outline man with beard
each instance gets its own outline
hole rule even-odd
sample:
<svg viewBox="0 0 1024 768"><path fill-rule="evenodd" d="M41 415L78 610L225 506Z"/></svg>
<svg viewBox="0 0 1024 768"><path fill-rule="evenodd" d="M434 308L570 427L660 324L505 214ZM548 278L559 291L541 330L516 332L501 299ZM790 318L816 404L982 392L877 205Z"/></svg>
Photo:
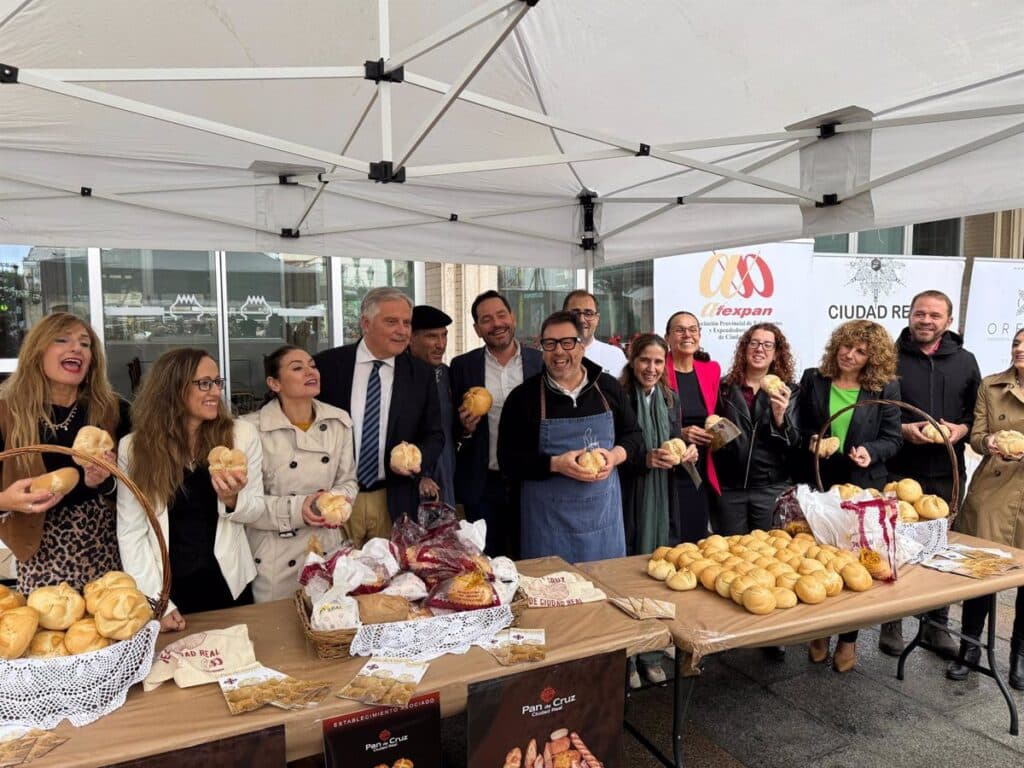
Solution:
<svg viewBox="0 0 1024 768"><path fill-rule="evenodd" d="M572 563L625 556L626 552L621 491L616 467L626 461L639 462L645 454L643 435L622 386L592 361L584 359L581 320L570 312L558 311L549 316L542 325L540 338L545 371L527 379L508 396L501 418L498 448L499 459L508 477L521 485L522 522L521 557L526 558L554 555Z"/></svg>
<svg viewBox="0 0 1024 768"><path fill-rule="evenodd" d="M943 292L928 289L916 295L912 301L909 326L903 330L897 341L899 376L902 400L922 410L948 429L956 456L961 501L966 491L966 478L964 460L964 440L973 425L975 403L981 378L978 364L973 354L963 348L963 337L949 329L952 323L952 302ZM948 501L952 493L953 472L945 446L932 442L922 432L927 423L904 409L902 415L903 448L887 463L891 480L913 478L920 483L925 494L935 494ZM901 621L883 624L878 645L883 652L898 656L904 648ZM958 647L947 631L928 625L923 638L943 657L954 658ZM929 613L929 617L943 625L948 624L948 606Z"/></svg>
<svg viewBox="0 0 1024 768"><path fill-rule="evenodd" d="M440 409L440 421L444 434L444 446L431 476L425 476L420 482L420 498L434 498L450 506L455 506L454 485L455 450L452 432L453 426L453 411L451 395L451 380L448 366L443 363L448 341L448 327L453 319L442 311L427 305L419 305L413 308L409 351L411 355L427 363L433 370L436 378Z"/></svg>
<svg viewBox="0 0 1024 768"><path fill-rule="evenodd" d="M513 389L542 369L541 355L537 350L524 347L515 339L516 319L507 300L497 291L491 290L478 295L470 307L475 331L485 345L454 358L451 363L452 397L458 412L457 430L460 437L456 459L455 486L456 499L463 504L468 521L485 520L487 524L487 551L491 556L504 555L517 558L519 546L519 511L517 501L501 471L497 453L499 423L506 398ZM485 387L492 397L492 405L486 416L473 416L461 405L465 392L472 387Z"/></svg>
<svg viewBox="0 0 1024 768"><path fill-rule="evenodd" d="M595 362L608 374L617 378L626 364L626 356L621 349L611 344L600 341L595 336L600 320L600 315L596 296L584 290L575 290L568 294L563 303L563 309L572 313L581 321L583 343L586 358Z"/></svg>
<svg viewBox="0 0 1024 768"><path fill-rule="evenodd" d="M425 362L404 353L410 338L413 302L397 288L379 287L369 291L362 300L360 314L361 338L358 342L320 352L314 358L322 376L320 400L347 411L352 418L359 491L344 531L357 547L373 537L390 537L392 522L406 513L415 519L419 503L419 485L413 472L395 469L390 465L390 452L400 442L413 443L422 453L421 470L429 475L433 470L444 443L434 371Z"/></svg>

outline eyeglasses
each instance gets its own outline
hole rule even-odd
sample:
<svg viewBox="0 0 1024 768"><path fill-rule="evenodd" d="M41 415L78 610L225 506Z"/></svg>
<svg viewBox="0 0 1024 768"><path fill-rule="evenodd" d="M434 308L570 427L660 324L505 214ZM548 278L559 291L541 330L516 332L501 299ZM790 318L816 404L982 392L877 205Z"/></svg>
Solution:
<svg viewBox="0 0 1024 768"><path fill-rule="evenodd" d="M558 345L564 350L569 351L573 350L582 340L577 337L565 337L560 339L545 338L540 340L540 345L543 350L549 352L554 351Z"/></svg>
<svg viewBox="0 0 1024 768"><path fill-rule="evenodd" d="M191 381L201 392L209 392L214 386L223 391L225 384L225 379L218 377L219 378L211 379L207 378Z"/></svg>
<svg viewBox="0 0 1024 768"><path fill-rule="evenodd" d="M581 316L586 318L591 319L598 316L599 312L589 309L573 309L569 312L576 317L580 317Z"/></svg>
<svg viewBox="0 0 1024 768"><path fill-rule="evenodd" d="M671 334L682 337L686 335L693 336L697 336L700 334L700 330L699 326L681 326L679 327L675 327L670 330Z"/></svg>
<svg viewBox="0 0 1024 768"><path fill-rule="evenodd" d="M775 349L777 343L770 341L749 340L747 344L748 348L753 350L762 349L766 351L771 351Z"/></svg>

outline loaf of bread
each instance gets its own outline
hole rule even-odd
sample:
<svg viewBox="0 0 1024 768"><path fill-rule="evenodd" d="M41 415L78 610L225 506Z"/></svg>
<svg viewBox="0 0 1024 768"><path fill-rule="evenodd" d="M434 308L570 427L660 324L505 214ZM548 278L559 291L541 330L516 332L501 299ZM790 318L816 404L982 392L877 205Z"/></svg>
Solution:
<svg viewBox="0 0 1024 768"><path fill-rule="evenodd" d="M58 495L63 495L69 492L78 484L80 475L78 470L72 467L65 467L39 476L33 479L29 489L34 492L48 492Z"/></svg>
<svg viewBox="0 0 1024 768"><path fill-rule="evenodd" d="M238 449L232 449L225 446L217 446L210 450L207 459L210 473L215 474L230 471L247 471L247 459L245 453Z"/></svg>
<svg viewBox="0 0 1024 768"><path fill-rule="evenodd" d="M783 381L778 376L771 374L766 374L761 380L760 387L770 395L772 395L780 391L785 385Z"/></svg>
<svg viewBox="0 0 1024 768"><path fill-rule="evenodd" d="M1018 456L1024 453L1024 434L1016 430L1000 430L994 434L994 440L997 448L1002 454L1013 456Z"/></svg>
<svg viewBox="0 0 1024 768"><path fill-rule="evenodd" d="M94 617L96 628L100 635L111 640L126 640L130 638L149 621L153 618L152 608L144 594L137 589L125 588L107 589L99 599Z"/></svg>
<svg viewBox="0 0 1024 768"><path fill-rule="evenodd" d="M86 455L101 458L106 451L113 451L114 442L109 433L98 427L88 425L83 427L78 431L71 449ZM89 463L76 457L72 457L74 462L80 466L85 466Z"/></svg>
<svg viewBox="0 0 1024 768"><path fill-rule="evenodd" d="M39 617L39 624L42 628L52 630L65 630L75 622L83 617L86 610L85 599L65 581L56 586L41 587L33 591L27 598L27 605L35 609Z"/></svg>
<svg viewBox="0 0 1024 768"><path fill-rule="evenodd" d="M352 507L347 497L341 494L326 492L317 497L316 504L317 510L328 525L342 525L348 521L352 513Z"/></svg>
<svg viewBox="0 0 1024 768"><path fill-rule="evenodd" d="M111 645L114 641L99 634L94 618L83 618L71 625L65 633L64 644L70 654L79 654L99 650Z"/></svg>
<svg viewBox="0 0 1024 768"><path fill-rule="evenodd" d="M422 456L420 449L416 445L403 441L394 446L390 454L390 467L397 472L410 472L413 474L419 474L421 470Z"/></svg>
<svg viewBox="0 0 1024 768"><path fill-rule="evenodd" d="M485 388L480 386L476 386L468 389L463 396L462 405L473 417L481 417L487 414L491 408L493 403L493 398L489 391Z"/></svg>
<svg viewBox="0 0 1024 768"><path fill-rule="evenodd" d="M7 659L13 659L22 656L28 648L37 629L39 620L39 614L34 608L27 606L22 606L7 610L0 614L0 658Z"/></svg>
<svg viewBox="0 0 1024 768"><path fill-rule="evenodd" d="M376 593L374 594L355 595L355 599L358 603L360 620L365 624L388 623L407 620L410 612L410 602L404 598L399 596Z"/></svg>
<svg viewBox="0 0 1024 768"><path fill-rule="evenodd" d="M47 630L40 630L34 635L25 655L31 658L48 658L70 655L64 644L64 632Z"/></svg>
<svg viewBox="0 0 1024 768"><path fill-rule="evenodd" d="M578 465L591 474L596 475L600 473L604 468L607 463L604 454L596 450L589 450L582 453L577 457L576 461Z"/></svg>
<svg viewBox="0 0 1024 768"><path fill-rule="evenodd" d="M133 577L123 571L110 571L99 578L86 584L83 589L83 593L86 604L86 609L89 614L95 614L97 610L97 605L102 594L109 589L122 588L136 589L137 585Z"/></svg>
<svg viewBox="0 0 1024 768"><path fill-rule="evenodd" d="M0 584L0 612L25 605L26 601L25 597L19 593L8 588L7 586Z"/></svg>
<svg viewBox="0 0 1024 768"><path fill-rule="evenodd" d="M671 454L674 465L679 465L682 461L687 449L686 443L680 438L672 438L661 444L661 449L667 451Z"/></svg>

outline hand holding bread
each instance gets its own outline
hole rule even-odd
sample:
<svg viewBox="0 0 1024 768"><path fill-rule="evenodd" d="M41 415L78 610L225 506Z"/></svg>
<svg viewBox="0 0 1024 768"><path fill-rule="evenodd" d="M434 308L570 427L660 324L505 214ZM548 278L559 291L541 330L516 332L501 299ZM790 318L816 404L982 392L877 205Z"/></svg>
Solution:
<svg viewBox="0 0 1024 768"><path fill-rule="evenodd" d="M215 446L209 453L207 458L212 484L219 499L226 507L233 508L237 502L237 495L248 482L248 467L247 458L244 452L238 449L232 449L225 446Z"/></svg>

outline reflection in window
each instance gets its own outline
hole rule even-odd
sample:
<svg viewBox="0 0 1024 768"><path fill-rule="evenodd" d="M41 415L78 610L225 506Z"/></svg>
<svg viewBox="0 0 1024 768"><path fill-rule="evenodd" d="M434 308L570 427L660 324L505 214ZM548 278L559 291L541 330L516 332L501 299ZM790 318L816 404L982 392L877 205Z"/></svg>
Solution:
<svg viewBox="0 0 1024 768"><path fill-rule="evenodd" d="M263 361L266 356L283 344L298 346L312 355L330 346L328 315L328 271L325 258L289 254L228 252L226 258L227 319L230 356L231 398L237 412L244 413L259 407L266 389Z"/></svg>
<svg viewBox="0 0 1024 768"><path fill-rule="evenodd" d="M361 334L359 319L361 301L367 292L375 287L389 286L397 288L414 300L414 284L413 265L411 261L387 260L341 257L342 275L341 279L343 323L343 343L348 344L357 341Z"/></svg>
<svg viewBox="0 0 1024 768"><path fill-rule="evenodd" d="M960 218L917 224L913 225L913 255L948 256L960 256Z"/></svg>
<svg viewBox="0 0 1024 768"><path fill-rule="evenodd" d="M857 246L858 253L865 254L877 254L898 255L903 253L904 237L904 227L892 227L883 229L864 231L858 233Z"/></svg>
<svg viewBox="0 0 1024 768"><path fill-rule="evenodd" d="M598 299L601 316L596 336L602 340L608 340L624 347L635 334L653 331L653 261L597 268L594 273L594 292Z"/></svg>
<svg viewBox="0 0 1024 768"><path fill-rule="evenodd" d="M138 388L139 378L160 355L175 347L189 346L204 348L215 360L218 355L218 310L215 286L214 254L210 252L111 249L101 251L105 338L110 382L116 391L128 398Z"/></svg>
<svg viewBox="0 0 1024 768"><path fill-rule="evenodd" d="M834 234L815 237L814 244L814 251L820 253L849 253L849 234Z"/></svg>
<svg viewBox="0 0 1024 768"><path fill-rule="evenodd" d="M575 270L510 267L500 267L498 275L498 290L507 298L516 317L518 339L531 346L539 335L541 323L550 313L561 309L566 295L576 288Z"/></svg>
<svg viewBox="0 0 1024 768"><path fill-rule="evenodd" d="M0 245L0 357L17 358L22 341L30 328L44 315L57 311L71 312L85 319L89 318L89 294L87 249L80 249Z"/></svg>

